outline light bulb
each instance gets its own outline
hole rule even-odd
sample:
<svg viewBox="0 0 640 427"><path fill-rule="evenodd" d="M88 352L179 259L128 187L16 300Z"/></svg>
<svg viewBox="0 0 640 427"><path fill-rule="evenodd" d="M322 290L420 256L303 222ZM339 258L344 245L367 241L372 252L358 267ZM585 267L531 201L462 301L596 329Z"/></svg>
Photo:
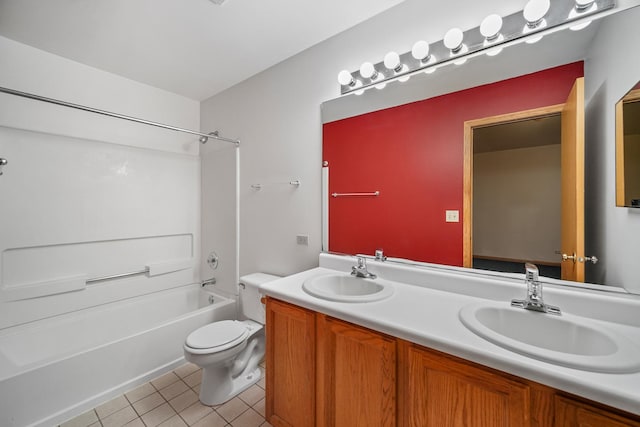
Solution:
<svg viewBox="0 0 640 427"><path fill-rule="evenodd" d="M500 35L500 31L504 22L500 16L496 14L493 14L486 17L482 22L480 26L480 32L487 41L493 41L497 39Z"/></svg>
<svg viewBox="0 0 640 427"><path fill-rule="evenodd" d="M487 47L493 44L496 44L504 41L504 36L500 32L503 22L502 18L498 14L493 14L485 17L480 26L480 32L485 39L482 46ZM503 50L500 46L486 51L486 56L495 56Z"/></svg>
<svg viewBox="0 0 640 427"><path fill-rule="evenodd" d="M400 72L403 67L400 61L400 59L399 55L395 52L391 51L392 52L387 53L384 58L384 64L386 68L390 70L394 70L396 72Z"/></svg>
<svg viewBox="0 0 640 427"><path fill-rule="evenodd" d="M355 84L355 80L353 78L351 74L348 70L343 70L339 72L338 77L338 81L340 85L344 86L348 85L351 86Z"/></svg>
<svg viewBox="0 0 640 427"><path fill-rule="evenodd" d="M454 53L456 53L462 48L463 34L462 30L458 28L452 28L445 34L444 39L444 45Z"/></svg>
<svg viewBox="0 0 640 427"><path fill-rule="evenodd" d="M550 7L550 0L529 0L523 11L523 16L527 22L523 29L523 36L530 32L544 28L547 24L544 18ZM532 44L541 40L544 36L535 36L537 37L532 37L525 40L526 44Z"/></svg>
<svg viewBox="0 0 640 427"><path fill-rule="evenodd" d="M450 51L450 57L453 57L463 55L468 52L468 47L462 43L463 39L463 32L458 28L452 28L445 34L444 39L444 44ZM454 61L454 65L461 65L465 63L467 59L465 58Z"/></svg>
<svg viewBox="0 0 640 427"><path fill-rule="evenodd" d="M361 65L360 69L360 73L363 78L368 79L372 79L372 80L376 78L378 74L373 64L369 62L365 62Z"/></svg>
<svg viewBox="0 0 640 427"><path fill-rule="evenodd" d="M430 54L429 55L430 48L429 44L425 41L422 40L415 43L412 48L411 52L413 57L418 60L423 61L429 58Z"/></svg>
<svg viewBox="0 0 640 427"><path fill-rule="evenodd" d="M525 6L523 12L523 16L527 22L527 26L531 28L535 28L539 26L542 22L544 17L548 12L550 8L550 0L530 0Z"/></svg>

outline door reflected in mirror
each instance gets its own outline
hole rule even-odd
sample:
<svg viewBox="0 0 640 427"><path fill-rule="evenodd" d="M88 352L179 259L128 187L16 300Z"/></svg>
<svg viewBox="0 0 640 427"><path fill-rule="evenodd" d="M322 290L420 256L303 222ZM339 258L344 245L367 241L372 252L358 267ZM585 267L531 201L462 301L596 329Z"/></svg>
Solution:
<svg viewBox="0 0 640 427"><path fill-rule="evenodd" d="M640 208L640 81L616 104L616 206Z"/></svg>

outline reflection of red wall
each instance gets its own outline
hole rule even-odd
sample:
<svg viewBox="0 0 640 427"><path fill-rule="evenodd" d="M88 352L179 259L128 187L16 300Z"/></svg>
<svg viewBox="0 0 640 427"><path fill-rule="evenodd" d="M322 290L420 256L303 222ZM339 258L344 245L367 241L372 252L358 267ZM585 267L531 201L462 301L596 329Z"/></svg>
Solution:
<svg viewBox="0 0 640 427"><path fill-rule="evenodd" d="M368 192L380 190L379 197L357 197L329 198L329 249L336 252L373 254L376 248L383 248L386 255L452 265L462 265L463 141L463 125L465 121L556 104L564 103L576 78L583 76L583 62L577 62L528 75L325 124L323 128L323 159L329 162L329 192ZM460 223L445 223L445 210L460 210Z"/></svg>

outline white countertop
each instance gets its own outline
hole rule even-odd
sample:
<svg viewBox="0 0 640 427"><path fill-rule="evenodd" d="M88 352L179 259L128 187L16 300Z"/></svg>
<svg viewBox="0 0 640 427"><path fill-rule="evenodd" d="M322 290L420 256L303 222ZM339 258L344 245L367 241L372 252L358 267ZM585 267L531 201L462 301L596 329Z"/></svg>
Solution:
<svg viewBox="0 0 640 427"><path fill-rule="evenodd" d="M526 287L521 279L492 277L427 268L414 267L368 261L369 270L385 280L392 281L396 292L386 300L362 303L328 301L307 294L302 288L302 282L311 277L339 272L348 272L355 263L355 257L321 254L319 267L261 285L261 292L269 296L346 321L534 381L623 410L640 415L640 372L629 374L615 374L591 372L564 367L536 360L502 348L478 336L466 328L458 318L459 310L465 305L483 300L502 301L508 306L512 298L525 298ZM559 306L564 312L589 318L625 336L640 346L640 296L547 285L544 290L545 303Z"/></svg>

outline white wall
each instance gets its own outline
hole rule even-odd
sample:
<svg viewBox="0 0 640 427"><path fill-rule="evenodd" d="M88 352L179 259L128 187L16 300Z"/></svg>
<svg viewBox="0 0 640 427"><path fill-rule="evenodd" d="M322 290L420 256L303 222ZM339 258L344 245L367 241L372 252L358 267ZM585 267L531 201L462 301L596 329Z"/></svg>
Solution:
<svg viewBox="0 0 640 427"><path fill-rule="evenodd" d="M556 252L560 250L561 225L560 190L560 144L474 154L473 161L473 256L487 256L503 258L557 263L559 258Z"/></svg>
<svg viewBox="0 0 640 427"><path fill-rule="evenodd" d="M223 293L231 295L237 294L238 275L237 270L237 197L236 184L237 170L236 166L239 150L235 145L215 141L210 139L201 149L201 155L203 167L201 175L202 189L202 235L201 242L202 254L200 268L203 279L216 278L217 283L215 287ZM213 270L207 263L207 258L213 251L219 258L217 269ZM212 129L204 117L203 122L203 129Z"/></svg>
<svg viewBox="0 0 640 427"><path fill-rule="evenodd" d="M0 180L0 328L136 295L189 283L198 279L200 219L200 163L197 138L4 94L0 94L0 156L9 159ZM192 129L199 129L199 103L195 101L94 69L0 37L0 86ZM84 286L84 279L139 270L149 264L185 259L189 268L153 278L137 277ZM25 300L24 296L46 295ZM78 289L64 294L59 291Z"/></svg>
<svg viewBox="0 0 640 427"><path fill-rule="evenodd" d="M609 18L602 26L585 63L585 94L587 101L586 124L586 168L588 172L585 185L586 213L586 255L597 255L600 259L598 264L587 269L588 281L623 286L628 290L640 294L640 264L638 260L638 239L640 235L640 212L636 209L615 207L615 105L640 78L640 56L633 54L640 44L640 32L637 27L640 20L640 8L635 8Z"/></svg>

